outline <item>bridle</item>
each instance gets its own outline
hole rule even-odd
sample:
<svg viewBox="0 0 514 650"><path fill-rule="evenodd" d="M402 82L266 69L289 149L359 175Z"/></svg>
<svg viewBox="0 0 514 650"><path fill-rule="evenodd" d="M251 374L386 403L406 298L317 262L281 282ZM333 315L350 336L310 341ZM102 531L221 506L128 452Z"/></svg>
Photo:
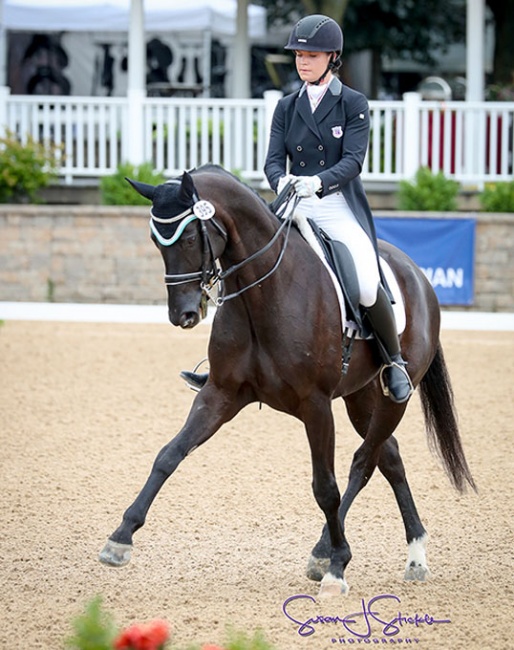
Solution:
<svg viewBox="0 0 514 650"><path fill-rule="evenodd" d="M277 269L281 262L287 246L292 223L292 216L300 199L294 194L293 186L289 182L276 199L269 207L275 215L281 219L281 225L267 244L247 258L223 271L218 265L215 258L207 227L207 222L211 222L224 240L228 241L227 233L214 217L216 208L208 201L199 199L197 192L193 192L193 205L179 214L169 218L156 217L151 211L150 227L153 234L159 243L164 246L171 246L179 240L187 225L196 219L199 223L202 247L202 268L198 271L180 274L165 274L164 281L166 286L176 286L192 282L200 282L200 286L205 303L209 299L217 306L221 306L225 302L239 296L271 276ZM271 269L258 279L250 284L231 294L215 296L215 287L219 282L221 287L223 280L232 275L268 251L276 242L284 230L285 235L279 255ZM173 236L167 239L162 236L153 222L168 224L179 222L178 227ZM294 196L293 206L285 215L287 207ZM201 308L207 308L205 304Z"/></svg>

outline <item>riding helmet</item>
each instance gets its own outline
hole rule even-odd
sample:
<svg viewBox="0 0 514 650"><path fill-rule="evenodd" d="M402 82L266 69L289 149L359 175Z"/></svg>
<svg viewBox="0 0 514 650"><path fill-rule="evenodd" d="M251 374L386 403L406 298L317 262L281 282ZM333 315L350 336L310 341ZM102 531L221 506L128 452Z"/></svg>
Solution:
<svg viewBox="0 0 514 650"><path fill-rule="evenodd" d="M297 50L319 52L336 52L341 56L343 48L343 34L339 25L331 18L324 15L315 14L302 18L295 26L290 35L289 40L284 49L291 50Z"/></svg>

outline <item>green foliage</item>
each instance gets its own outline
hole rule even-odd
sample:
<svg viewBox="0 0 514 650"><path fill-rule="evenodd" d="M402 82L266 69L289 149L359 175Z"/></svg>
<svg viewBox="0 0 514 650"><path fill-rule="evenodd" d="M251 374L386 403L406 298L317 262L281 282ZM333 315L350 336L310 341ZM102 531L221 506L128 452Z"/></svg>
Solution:
<svg viewBox="0 0 514 650"><path fill-rule="evenodd" d="M226 650L274 650L274 646L268 643L264 637L263 633L259 629L252 637L243 632L231 630L228 636L228 640L224 646Z"/></svg>
<svg viewBox="0 0 514 650"><path fill-rule="evenodd" d="M479 199L484 211L489 212L503 212L514 213L514 180L509 182L504 182L494 183L486 185L485 190L479 194Z"/></svg>
<svg viewBox="0 0 514 650"><path fill-rule="evenodd" d="M57 148L52 145L47 146L35 141L30 135L25 143L20 142L14 133L6 131L4 137L0 138L0 203L38 202L37 194L40 189L47 186L56 176L56 156Z"/></svg>
<svg viewBox="0 0 514 650"><path fill-rule="evenodd" d="M111 615L106 612L102 606L102 598L98 596L91 600L87 605L84 613L76 618L73 622L73 626L74 634L66 640L66 646L71 650L112 650L116 631Z"/></svg>
<svg viewBox="0 0 514 650"><path fill-rule="evenodd" d="M318 13L330 16L344 28L344 50L346 54L370 49L391 58L399 58L416 61L426 64L435 65L434 53L440 49L447 50L450 44L464 41L466 18L465 3L460 0L425 0L421 3L410 0L357 0L304 0L300 3L296 0L253 0L258 4L266 6L268 25L286 25L292 27L299 17L312 13Z"/></svg>
<svg viewBox="0 0 514 650"><path fill-rule="evenodd" d="M252 636L245 632L232 629L229 629L225 643L221 647L220 645L207 643L202 645L197 645L188 646L185 650L275 650L275 646L272 645L266 640L262 631L258 629ZM169 650L179 650L174 645Z"/></svg>
<svg viewBox="0 0 514 650"><path fill-rule="evenodd" d="M459 184L455 181L446 178L442 171L435 174L428 168L420 168L416 174L414 182L406 181L399 182L399 190L397 194L398 204L398 209L412 211L455 211L457 208L457 197L459 189Z"/></svg>
<svg viewBox="0 0 514 650"><path fill-rule="evenodd" d="M102 204L107 205L149 205L149 201L136 192L126 180L127 177L140 182L156 185L165 182L165 177L160 173L154 170L151 163L145 163L137 167L129 163L125 163L119 165L115 174L103 177L100 182L100 187Z"/></svg>
<svg viewBox="0 0 514 650"><path fill-rule="evenodd" d="M170 625L163 620L157 620L145 625L135 623L120 631L116 629L112 616L103 609L101 596L97 596L87 604L84 613L76 618L73 622L73 635L65 641L68 650L113 650L117 648L125 650L163 650L166 646L171 650L180 650L175 644L169 645L169 635ZM187 650L275 650L275 646L267 642L262 631L258 630L252 635L229 627L226 635L227 639L222 646L208 642L202 644L194 643L187 646Z"/></svg>
<svg viewBox="0 0 514 650"><path fill-rule="evenodd" d="M47 278L47 302L55 302L55 282L51 279L53 278Z"/></svg>

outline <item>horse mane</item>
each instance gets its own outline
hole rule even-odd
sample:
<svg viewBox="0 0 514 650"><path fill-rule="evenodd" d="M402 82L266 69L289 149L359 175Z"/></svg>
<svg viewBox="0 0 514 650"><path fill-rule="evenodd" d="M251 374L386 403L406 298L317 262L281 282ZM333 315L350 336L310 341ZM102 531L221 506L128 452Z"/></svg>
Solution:
<svg viewBox="0 0 514 650"><path fill-rule="evenodd" d="M257 198L261 204L265 207L269 215L277 218L275 214L271 209L270 206L257 190L253 188L233 173L227 170L220 165L212 163L206 163L195 169L190 172L193 176L197 173L204 172L218 174L233 179L241 185Z"/></svg>

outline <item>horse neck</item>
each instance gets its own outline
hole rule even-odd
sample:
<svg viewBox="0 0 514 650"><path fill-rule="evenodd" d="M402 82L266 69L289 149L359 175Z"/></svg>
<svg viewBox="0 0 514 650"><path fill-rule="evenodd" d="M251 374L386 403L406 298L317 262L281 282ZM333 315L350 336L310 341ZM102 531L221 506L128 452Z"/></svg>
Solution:
<svg viewBox="0 0 514 650"><path fill-rule="evenodd" d="M200 195L208 197L215 205L217 218L227 233L227 241L225 249L218 259L224 271L243 262L263 249L273 238L280 226L280 222L269 210L263 200L250 189L235 179L222 174L210 175L202 177L198 175L198 187ZM243 265L225 280L226 293L237 291L265 275L274 266L284 245L285 230L270 249ZM294 272L295 256L292 251L292 242L289 242L279 267L276 272L263 283L262 287L266 294L277 290L280 295L281 278L286 268L290 270L289 276Z"/></svg>
<svg viewBox="0 0 514 650"><path fill-rule="evenodd" d="M296 272L294 268L294 255L291 250L291 242L286 243L286 228L274 239L281 223L270 212L259 198L247 197L245 201L234 201L226 203L220 219L227 232L227 243L223 252L219 259L222 269L227 275L224 281L225 295L241 293L243 301L237 301L240 307L251 308L248 304L256 302L254 309L261 309L263 299L269 302L284 302L287 297L284 279L289 278ZM256 283L258 283L259 291L246 291Z"/></svg>
<svg viewBox="0 0 514 650"><path fill-rule="evenodd" d="M238 263L248 258L265 247L272 239L280 225L266 210L264 206L258 206L258 210L253 205L238 204L235 209L231 210L229 219L224 220L228 236L224 262L230 264ZM265 253L256 260L260 265L262 257L266 258L270 253ZM271 254L281 244L280 240L272 247Z"/></svg>

